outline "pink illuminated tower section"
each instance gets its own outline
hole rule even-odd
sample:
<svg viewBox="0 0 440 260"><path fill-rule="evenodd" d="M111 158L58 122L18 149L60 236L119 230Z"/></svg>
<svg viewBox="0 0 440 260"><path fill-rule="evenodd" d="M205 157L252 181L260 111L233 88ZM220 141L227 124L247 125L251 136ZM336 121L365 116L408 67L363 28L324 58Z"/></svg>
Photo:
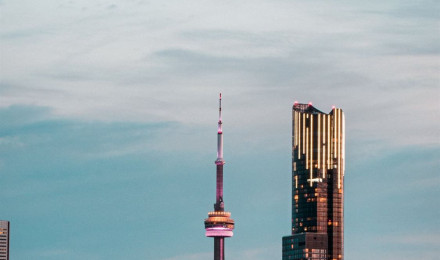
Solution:
<svg viewBox="0 0 440 260"><path fill-rule="evenodd" d="M220 92L219 105L219 113L217 145L217 158L215 162L216 166L216 202L214 205L214 211L208 213L208 218L203 222L205 223L206 237L214 237L214 260L224 260L225 256L224 241L225 237L233 237L234 220L230 218L231 214L232 213L224 211L223 192L223 167L225 163L223 156L223 144L222 121L221 98L221 94Z"/></svg>

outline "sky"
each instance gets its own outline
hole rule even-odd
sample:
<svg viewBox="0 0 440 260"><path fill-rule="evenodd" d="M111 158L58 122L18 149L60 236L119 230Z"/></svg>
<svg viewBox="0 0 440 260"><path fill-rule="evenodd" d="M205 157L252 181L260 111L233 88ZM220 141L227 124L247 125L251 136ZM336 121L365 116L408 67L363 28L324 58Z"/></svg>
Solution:
<svg viewBox="0 0 440 260"><path fill-rule="evenodd" d="M345 257L349 260L385 259L390 260L437 259L440 251L440 2L432 0L346 1L250 0L217 2L204 0L169 1L0 0L0 219L11 221L11 259L106 259L201 260L212 258L213 240L205 237L203 221L215 203L215 172L218 96L222 91L225 171L224 182L224 204L236 222L234 237L226 240L227 259L262 260L281 259L281 238L291 233L291 110L294 102L309 103L327 113L333 105L343 109L346 119L345 225Z"/></svg>

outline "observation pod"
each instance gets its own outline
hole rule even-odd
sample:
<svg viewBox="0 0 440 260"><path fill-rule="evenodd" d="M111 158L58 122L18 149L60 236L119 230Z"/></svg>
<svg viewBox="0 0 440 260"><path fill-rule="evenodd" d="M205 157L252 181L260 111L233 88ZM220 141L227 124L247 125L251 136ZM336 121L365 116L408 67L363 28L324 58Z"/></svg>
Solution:
<svg viewBox="0 0 440 260"><path fill-rule="evenodd" d="M233 235L234 224L234 220L230 218L231 214L232 213L228 212L214 211L215 212L210 212L208 213L208 217L205 221L206 236L209 237L232 237Z"/></svg>

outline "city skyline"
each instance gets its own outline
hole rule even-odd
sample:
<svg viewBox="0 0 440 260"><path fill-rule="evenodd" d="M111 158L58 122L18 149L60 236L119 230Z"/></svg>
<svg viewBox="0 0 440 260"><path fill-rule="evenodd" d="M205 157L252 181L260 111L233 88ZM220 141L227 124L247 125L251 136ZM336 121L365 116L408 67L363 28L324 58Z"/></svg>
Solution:
<svg viewBox="0 0 440 260"><path fill-rule="evenodd" d="M219 91L225 95L223 116L227 121L224 144L227 169L224 179L225 202L237 225L227 245L227 258L249 260L281 259L281 237L289 234L291 226L291 109L292 101L312 102L324 111L330 111L333 105L343 108L346 117L345 240L345 258L358 260L381 259L393 260L436 259L440 252L439 193L440 115L439 94L440 54L438 26L440 9L438 1L307 1L263 0L232 2L130 0L122 3L108 1L1 0L0 46L0 218L11 221L11 259L112 259L203 260L212 258L212 240L203 235L203 219L213 202L215 177L212 162L216 155L216 126L212 121L218 114L216 104ZM120 239L115 247L115 231Z"/></svg>

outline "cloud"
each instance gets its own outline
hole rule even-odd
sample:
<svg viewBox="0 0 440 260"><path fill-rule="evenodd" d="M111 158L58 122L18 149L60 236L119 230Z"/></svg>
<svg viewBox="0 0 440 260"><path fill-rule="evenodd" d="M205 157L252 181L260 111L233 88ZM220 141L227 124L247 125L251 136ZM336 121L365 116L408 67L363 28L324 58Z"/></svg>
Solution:
<svg viewBox="0 0 440 260"><path fill-rule="evenodd" d="M391 259L394 260L402 259L407 260L420 258L432 260L436 259L439 253L438 246L440 242L437 235L433 234L428 234L422 231L422 234L407 233L395 235L377 235L374 237L372 242L363 241L364 244L369 244L369 249L358 243L356 250L346 250L345 256L362 260L371 259L370 257ZM372 247L376 249L372 252L370 252Z"/></svg>
<svg viewBox="0 0 440 260"><path fill-rule="evenodd" d="M117 8L116 13L108 13L107 5L84 3L56 7L66 18L59 23L59 16L40 17L40 13L25 10L31 15L35 15L36 34L26 33L35 40L6 40L3 45L4 63L1 105L5 106L20 104L52 107L57 114L72 117L103 120L180 121L199 123L207 119L199 111L207 105L206 97L220 91L230 95L250 96L254 105L265 103L265 107L256 106L259 111L283 104L287 107L295 100L312 100L326 108L336 104L345 110L368 115L366 111L379 111L373 107L393 106L384 110L390 113L417 115L421 120L406 131L401 131L396 143L411 141L415 144L432 143L436 132L410 139L409 133L439 126L434 123L438 117L438 50L436 34L429 33L436 25L429 17L425 18L421 13L431 13L430 5L416 7L420 15L416 17L395 16L412 6L406 3L332 5L321 2L304 3L277 1L269 4L263 1L236 3L234 8L225 3L217 3L213 6L200 1L193 1L200 8L192 9L191 5L130 2ZM184 118L174 112L175 105L185 107L194 117ZM4 29L5 36L28 26L25 22L15 28L10 22ZM407 100L412 97L416 100L424 100L424 106L408 106ZM371 114L370 121L379 119L378 124L388 123L380 113ZM404 130L404 118L398 117L393 124ZM369 128L358 120L355 125L358 132ZM217 13L227 14L231 19L219 18ZM252 103L234 107L230 109L239 109ZM81 11L82 6L88 6L89 11ZM14 18L13 13L6 12L7 17ZM5 10L14 9L10 2ZM272 113L281 114L272 108Z"/></svg>
<svg viewBox="0 0 440 260"><path fill-rule="evenodd" d="M254 248L243 250L227 250L227 254L228 258L236 259L249 260L259 260L276 259L281 257L281 252L276 251L280 251L280 245L265 246L256 248ZM179 255L174 257L168 258L163 259L165 260L176 260L180 259L191 260L205 260L213 257L213 252L207 252L205 253L198 253ZM214 238L205 238L211 240ZM232 237L229 242L232 243ZM275 254L272 252L276 252L278 253Z"/></svg>
<svg viewBox="0 0 440 260"><path fill-rule="evenodd" d="M429 234L422 233L424 234L412 234L393 236L387 236L381 239L382 242L388 244L400 244L404 246L406 245L406 246L410 245L412 246L417 245L423 247L428 247L432 246L437 247L440 243L440 235L433 233Z"/></svg>
<svg viewBox="0 0 440 260"><path fill-rule="evenodd" d="M179 255L174 257L168 258L163 259L165 260L177 260L181 259L192 260L203 260L208 259L212 257L213 253L195 253L191 254Z"/></svg>

